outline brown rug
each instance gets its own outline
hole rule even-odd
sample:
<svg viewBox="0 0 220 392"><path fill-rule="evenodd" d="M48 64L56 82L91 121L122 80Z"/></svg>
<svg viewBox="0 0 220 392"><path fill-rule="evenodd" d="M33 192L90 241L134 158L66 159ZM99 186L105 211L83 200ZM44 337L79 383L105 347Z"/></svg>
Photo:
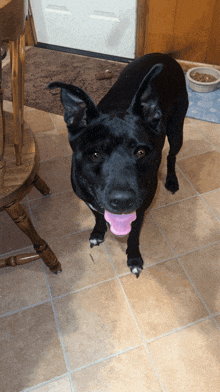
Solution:
<svg viewBox="0 0 220 392"><path fill-rule="evenodd" d="M60 81L76 85L86 91L94 101L96 105L108 91L117 79L120 73L127 64L83 56L34 47L26 51L25 78L25 90L24 101L25 105L31 107L53 113L62 115L64 111L61 103L59 94L55 96L45 88L50 81ZM10 65L8 64L3 69L3 79L2 86L4 90L4 100L12 100L11 89L11 76ZM112 79L96 80L95 75L100 72L105 72L106 69L110 70L114 75Z"/></svg>

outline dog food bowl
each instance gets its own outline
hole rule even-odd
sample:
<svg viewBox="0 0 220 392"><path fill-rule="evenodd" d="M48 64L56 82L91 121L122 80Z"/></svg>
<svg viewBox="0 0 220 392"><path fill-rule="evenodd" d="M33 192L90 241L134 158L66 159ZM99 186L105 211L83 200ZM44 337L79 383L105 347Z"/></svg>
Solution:
<svg viewBox="0 0 220 392"><path fill-rule="evenodd" d="M188 80L189 87L193 90L201 93L205 93L213 91L219 86L220 88L220 73L217 69L206 67L196 67L189 69L186 75ZM194 80L191 76L193 76L196 72L204 74L208 74L213 76L218 80L211 82L203 82Z"/></svg>

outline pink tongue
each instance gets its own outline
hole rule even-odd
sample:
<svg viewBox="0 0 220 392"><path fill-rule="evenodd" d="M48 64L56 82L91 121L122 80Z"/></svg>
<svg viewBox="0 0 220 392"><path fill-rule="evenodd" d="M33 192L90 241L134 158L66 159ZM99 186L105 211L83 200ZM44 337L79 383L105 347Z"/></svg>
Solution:
<svg viewBox="0 0 220 392"><path fill-rule="evenodd" d="M128 234L131 230L131 222L135 220L136 218L136 213L134 212L130 214L113 214L105 210L105 220L110 223L110 229L113 234L118 235L124 235Z"/></svg>

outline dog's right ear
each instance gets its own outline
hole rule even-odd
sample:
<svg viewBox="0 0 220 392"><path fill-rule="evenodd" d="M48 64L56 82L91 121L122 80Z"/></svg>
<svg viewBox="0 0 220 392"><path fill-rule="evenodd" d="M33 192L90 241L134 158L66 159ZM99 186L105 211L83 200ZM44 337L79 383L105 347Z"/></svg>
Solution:
<svg viewBox="0 0 220 392"><path fill-rule="evenodd" d="M61 101L64 107L65 111L64 115L64 119L67 125L68 129L71 134L74 134L74 128L77 133L78 128L84 125L86 125L91 121L99 116L99 112L97 108L91 98L80 88L73 85L60 82L52 82L47 85L47 88L50 89L61 88Z"/></svg>
<svg viewBox="0 0 220 392"><path fill-rule="evenodd" d="M155 135L159 135L164 134L166 130L162 113L163 113L158 97L154 92L154 85L156 81L158 84L158 78L161 78L162 72L164 68L163 64L160 63L153 66L143 80L137 92L134 97L129 110L134 114L142 118L153 132Z"/></svg>

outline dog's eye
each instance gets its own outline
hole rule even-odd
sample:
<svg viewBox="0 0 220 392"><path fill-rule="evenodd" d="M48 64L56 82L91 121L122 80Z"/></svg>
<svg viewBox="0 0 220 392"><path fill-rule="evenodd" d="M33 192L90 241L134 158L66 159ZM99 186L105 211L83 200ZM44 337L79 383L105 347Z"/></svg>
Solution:
<svg viewBox="0 0 220 392"><path fill-rule="evenodd" d="M92 159L93 161L97 161L101 159L101 154L97 152L96 152L92 154Z"/></svg>
<svg viewBox="0 0 220 392"><path fill-rule="evenodd" d="M138 158L141 158L145 156L145 150L143 149L139 149L136 154Z"/></svg>

